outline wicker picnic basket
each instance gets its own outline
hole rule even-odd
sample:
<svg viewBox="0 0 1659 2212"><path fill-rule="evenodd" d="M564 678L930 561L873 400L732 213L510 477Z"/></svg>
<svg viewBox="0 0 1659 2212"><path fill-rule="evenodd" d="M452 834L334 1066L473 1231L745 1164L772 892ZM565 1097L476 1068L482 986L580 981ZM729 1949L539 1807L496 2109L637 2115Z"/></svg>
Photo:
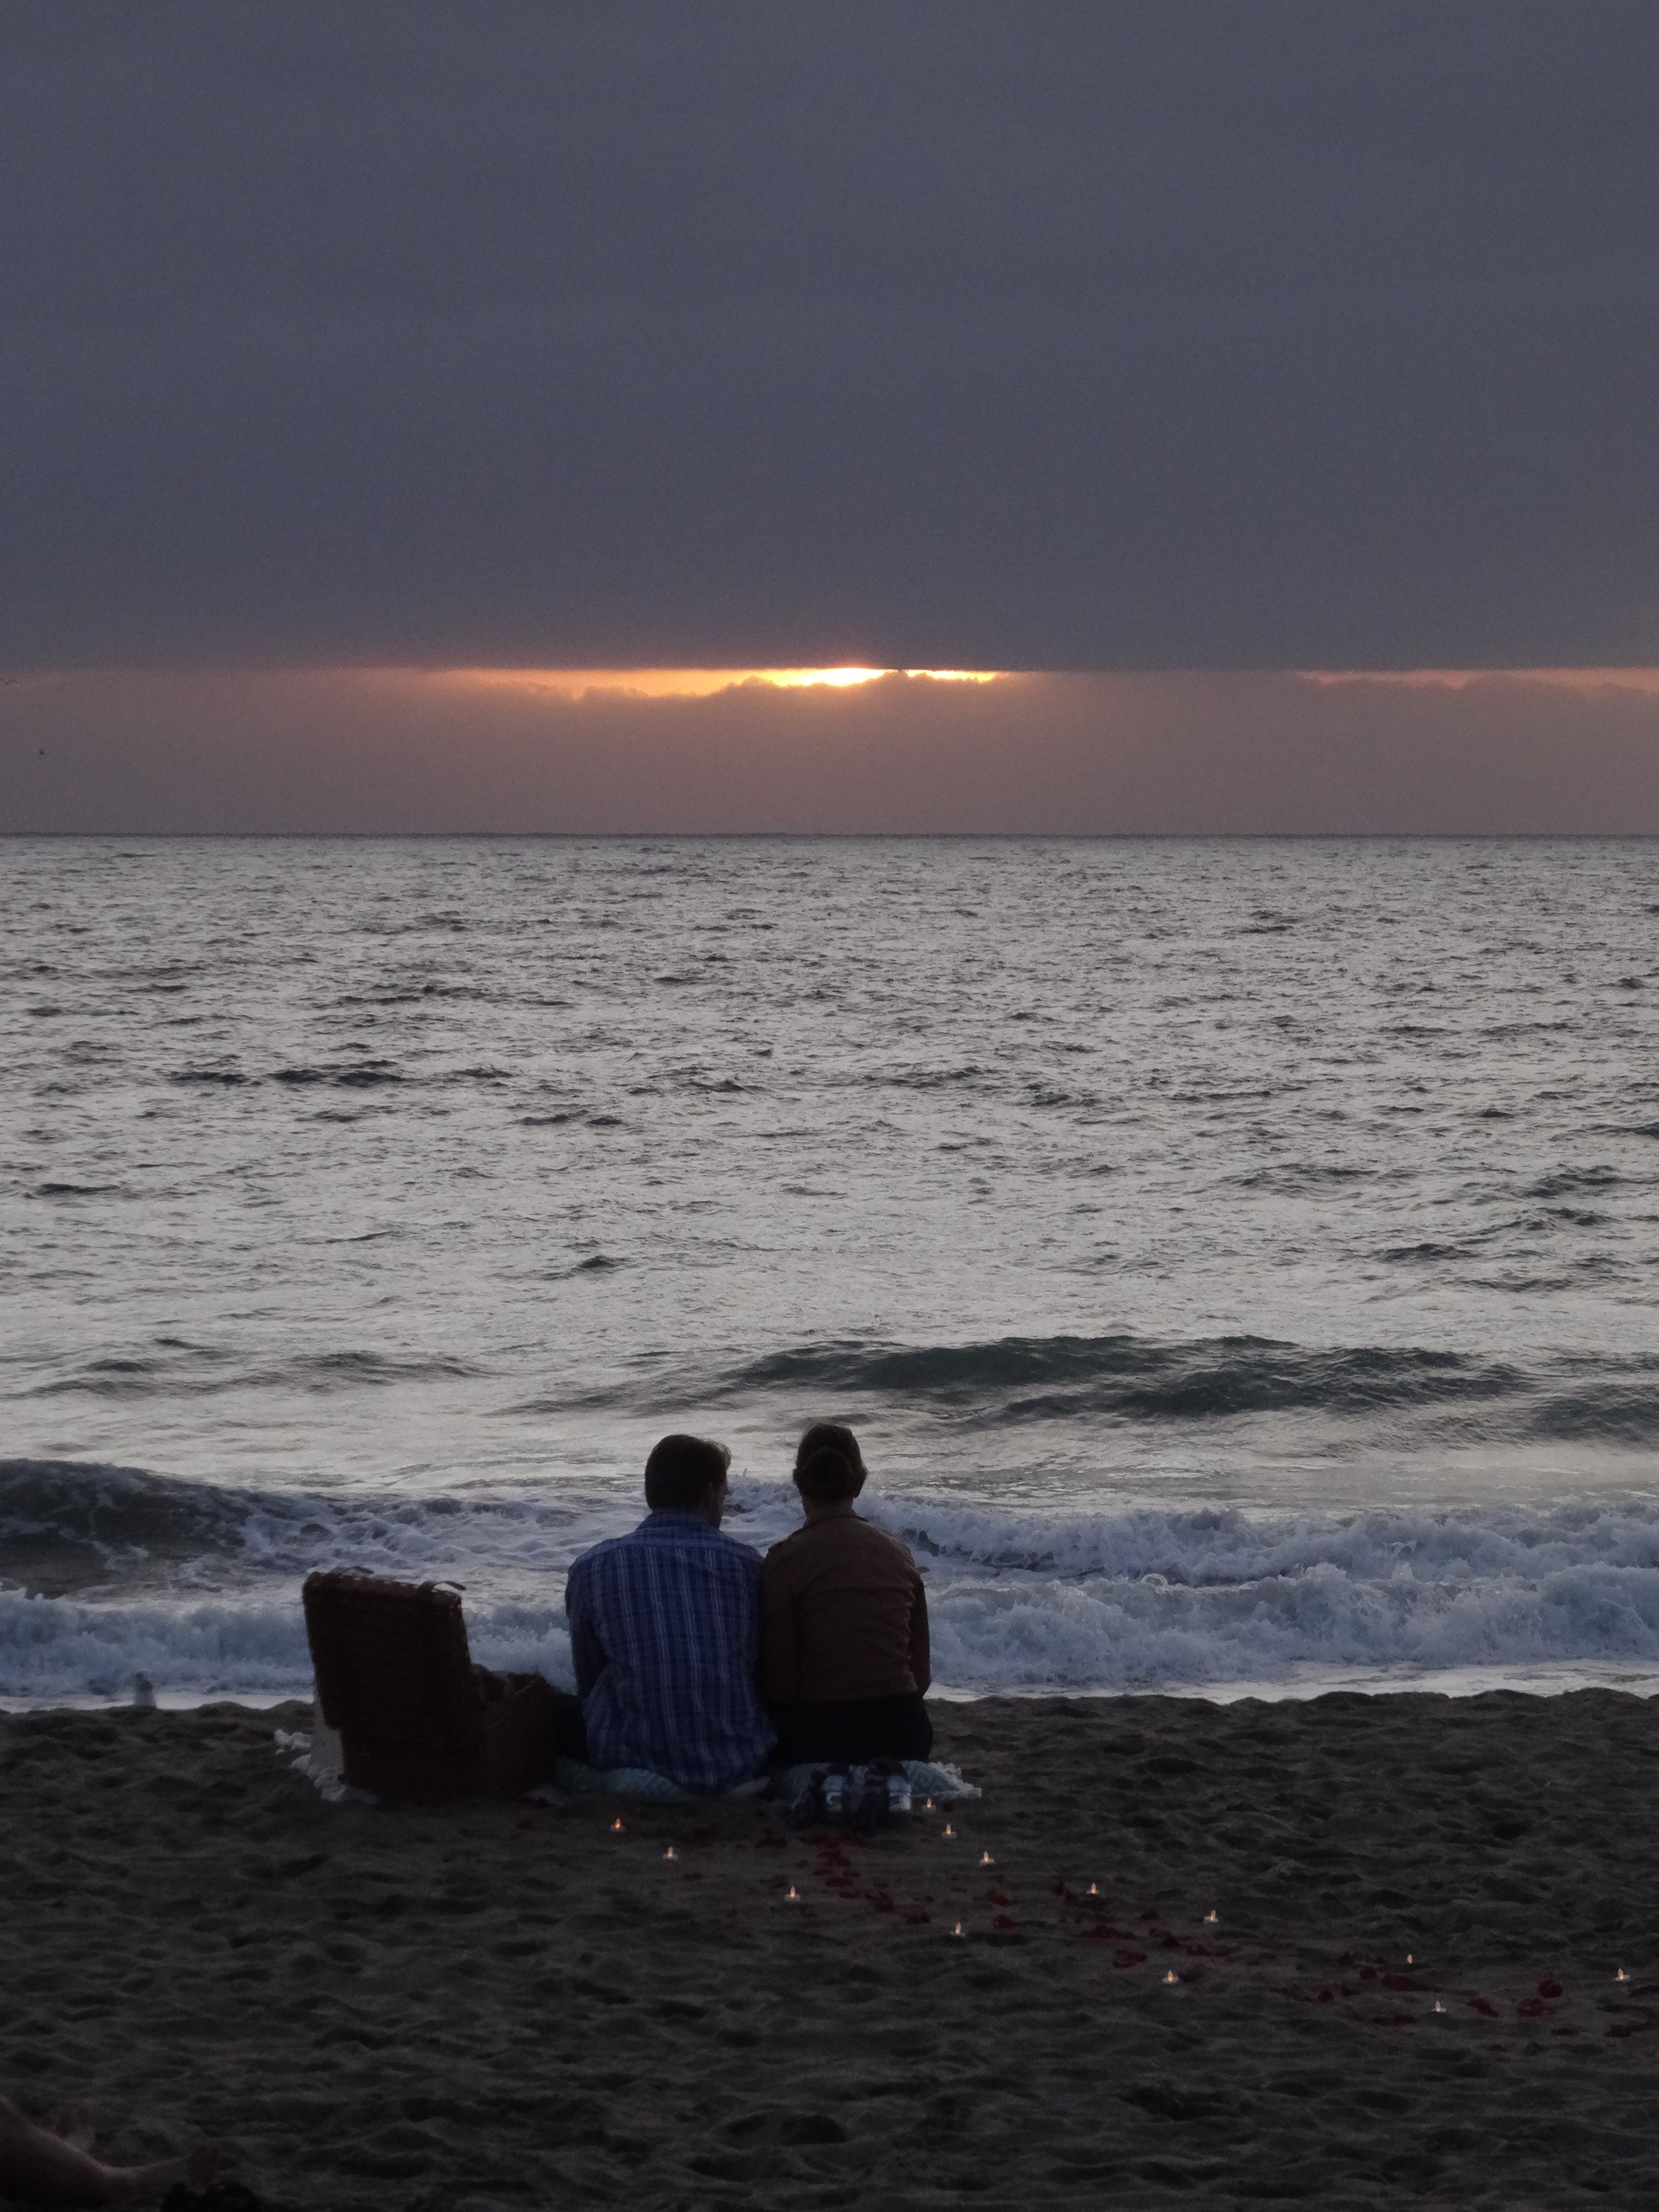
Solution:
<svg viewBox="0 0 1659 2212"><path fill-rule="evenodd" d="M548 1684L538 1674L487 1675L471 1662L459 1593L433 1582L415 1585L333 1570L312 1573L303 1586L304 1609L322 1717L342 1737L344 1778L352 1784L388 1797L430 1800L515 1797L548 1775L552 1759L555 1698Z"/></svg>

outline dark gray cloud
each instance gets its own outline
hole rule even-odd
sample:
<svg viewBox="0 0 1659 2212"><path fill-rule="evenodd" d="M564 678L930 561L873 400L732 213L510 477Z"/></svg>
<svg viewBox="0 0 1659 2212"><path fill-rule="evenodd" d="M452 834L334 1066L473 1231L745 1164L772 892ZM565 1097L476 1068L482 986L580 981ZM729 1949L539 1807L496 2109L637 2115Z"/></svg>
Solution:
<svg viewBox="0 0 1659 2212"><path fill-rule="evenodd" d="M0 659L16 665L325 660L1103 666L1498 665L1658 661L1659 14L1649 0L851 0L823 6L310 0L17 0L0 9Z"/></svg>

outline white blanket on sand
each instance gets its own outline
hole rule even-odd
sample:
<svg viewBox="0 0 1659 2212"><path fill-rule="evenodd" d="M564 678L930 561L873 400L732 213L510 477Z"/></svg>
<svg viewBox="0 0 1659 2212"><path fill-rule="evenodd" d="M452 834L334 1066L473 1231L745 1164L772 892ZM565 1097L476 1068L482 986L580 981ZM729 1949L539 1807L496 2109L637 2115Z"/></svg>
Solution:
<svg viewBox="0 0 1659 2212"><path fill-rule="evenodd" d="M665 1802L685 1802L694 1796L662 1774L648 1769L625 1767L601 1770L567 1758L558 1759L552 1777L526 1794L546 1803L567 1802L578 1796L598 1795ZM311 1733L275 1731L276 1749L331 1802L373 1802L372 1794L349 1786L343 1781L339 1737L317 1716ZM901 1763L914 1795L943 1802L980 1796L980 1789L964 1780L957 1766L929 1761L910 1760ZM775 1778L781 1796L792 1798L801 1778L820 1770L811 1766L745 1781L723 1795L740 1798L763 1796Z"/></svg>
<svg viewBox="0 0 1659 2212"><path fill-rule="evenodd" d="M659 1802L684 1802L696 1795L653 1769L624 1767L600 1770L569 1759L557 1760L553 1778L528 1794L551 1802L574 1796L602 1794ZM928 1761L911 1760L899 1762L914 1794L942 1802L979 1796L979 1788L966 1782L957 1766ZM722 1794L731 1798L764 1796L775 1782L778 1795L791 1799L805 1777L825 1771L822 1762L741 1782Z"/></svg>

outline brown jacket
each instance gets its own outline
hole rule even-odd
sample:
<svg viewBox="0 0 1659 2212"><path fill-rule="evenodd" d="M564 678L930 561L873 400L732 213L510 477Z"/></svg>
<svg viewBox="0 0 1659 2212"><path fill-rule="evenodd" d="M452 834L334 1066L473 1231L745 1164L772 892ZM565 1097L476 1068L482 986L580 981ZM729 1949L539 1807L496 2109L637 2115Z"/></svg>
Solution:
<svg viewBox="0 0 1659 2212"><path fill-rule="evenodd" d="M854 1513L850 1503L799 1529L770 1548L763 1568L763 1689L774 1703L818 1703L915 1694L927 1690L931 1680L927 1602L921 1578L906 1547Z"/></svg>

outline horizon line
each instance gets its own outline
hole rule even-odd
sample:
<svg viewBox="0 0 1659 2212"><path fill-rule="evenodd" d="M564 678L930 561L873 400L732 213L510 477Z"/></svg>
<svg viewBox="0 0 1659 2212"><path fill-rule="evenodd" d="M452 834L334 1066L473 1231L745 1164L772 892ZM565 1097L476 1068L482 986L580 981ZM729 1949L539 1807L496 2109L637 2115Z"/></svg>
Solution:
<svg viewBox="0 0 1659 2212"><path fill-rule="evenodd" d="M885 683L988 688L1014 682L1288 681L1326 688L1356 686L1461 691L1481 684L1522 684L1577 690L1617 690L1659 696L1659 665L1608 664L1463 667L1361 668L1179 666L1022 669L878 666L869 664L751 667L651 665L604 667L578 667L319 660L191 665L115 664L0 670L0 692L28 690L89 681L195 682L356 680L544 693L574 701L597 694L653 700L707 698L733 690L856 692Z"/></svg>

